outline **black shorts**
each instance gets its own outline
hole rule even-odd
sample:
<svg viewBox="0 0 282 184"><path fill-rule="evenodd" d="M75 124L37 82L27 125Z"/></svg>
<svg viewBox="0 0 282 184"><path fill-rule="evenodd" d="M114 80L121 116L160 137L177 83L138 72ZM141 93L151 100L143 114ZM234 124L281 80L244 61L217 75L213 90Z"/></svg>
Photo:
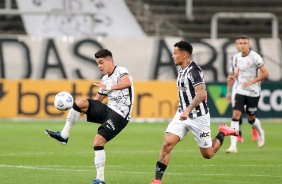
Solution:
<svg viewBox="0 0 282 184"><path fill-rule="evenodd" d="M243 114L245 110L244 106L246 105L246 114L252 116L256 115L259 99L261 97L252 97L239 94L236 94L235 97L235 103L233 107L233 110L240 110Z"/></svg>
<svg viewBox="0 0 282 184"><path fill-rule="evenodd" d="M102 136L108 141L112 139L128 124L128 120L127 120L104 104L99 101L91 99L88 99L89 105L88 109L86 113L88 122L92 122L101 124L101 125L98 129L98 134Z"/></svg>

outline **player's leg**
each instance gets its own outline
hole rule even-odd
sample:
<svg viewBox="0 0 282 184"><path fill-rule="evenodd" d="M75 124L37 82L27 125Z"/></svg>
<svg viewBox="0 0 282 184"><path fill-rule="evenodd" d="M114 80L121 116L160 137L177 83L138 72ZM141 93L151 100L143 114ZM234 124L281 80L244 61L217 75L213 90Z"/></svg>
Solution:
<svg viewBox="0 0 282 184"><path fill-rule="evenodd" d="M234 135L238 136L238 131L235 131L235 130L228 127L224 124L219 125L219 132L217 136L212 140L211 136L210 121L210 115L209 113L203 116L199 117L198 117L192 120L188 119L189 125L188 123L189 130L193 133L194 137L194 138L197 142L201 153L203 157L208 159L212 158L219 149L221 146L224 140L225 136Z"/></svg>
<svg viewBox="0 0 282 184"><path fill-rule="evenodd" d="M98 130L98 132L94 139L94 162L96 169L96 179L93 180L93 184L101 184L105 183L105 177L104 170L105 172L106 154L104 148L105 144L111 140L117 135L125 128L128 123L128 120L124 119L122 116L111 110L106 106L102 103L100 109L104 108L104 113L102 113L98 115L97 112L93 112L93 110L87 112L87 120L93 122L93 121L98 122L100 118L104 119L101 125ZM101 116L101 117L97 117L97 116Z"/></svg>
<svg viewBox="0 0 282 184"><path fill-rule="evenodd" d="M258 131L258 146L261 147L264 145L265 139L264 135L264 131L261 126L261 124L258 118L256 118L257 106L258 106L259 98L261 97L248 97L247 104L247 109L246 114L247 112L248 121L252 126L254 128Z"/></svg>
<svg viewBox="0 0 282 184"><path fill-rule="evenodd" d="M242 131L242 126L241 126L243 121L241 120L243 119L242 116L242 114L239 121L239 135L237 137L237 142L243 142ZM231 99L232 107L234 107L235 103L236 88L236 87L233 86L232 91Z"/></svg>
<svg viewBox="0 0 282 184"><path fill-rule="evenodd" d="M180 140L179 136L176 135L172 133L166 133L162 146L159 156L159 158L156 164L155 177L152 182L152 184L161 182L158 180L162 180L164 174L167 167L169 163L170 157L170 153L171 151L174 147Z"/></svg>
<svg viewBox="0 0 282 184"><path fill-rule="evenodd" d="M253 141L258 141L258 132L253 126L252 128L252 137Z"/></svg>
<svg viewBox="0 0 282 184"><path fill-rule="evenodd" d="M237 137L237 142L243 142L244 141L242 133L242 123L243 121L242 114L239 120L239 135Z"/></svg>
<svg viewBox="0 0 282 184"><path fill-rule="evenodd" d="M106 158L105 149L104 151L104 146L107 142L107 141L104 137L100 135L101 133L101 131L100 130L96 136L95 135L94 142L94 154L95 154L94 158L94 162L96 169L96 174L97 172L96 179L92 181L94 182L92 183L96 183L98 184L99 182L101 183L105 181L104 177L104 173Z"/></svg>
<svg viewBox="0 0 282 184"><path fill-rule="evenodd" d="M166 133L162 146L157 163L156 162L155 177L152 181L151 184L161 184L162 179L166 169L169 163L170 158L170 154L175 145L183 138L184 138L188 131L185 127L183 122L185 121L179 121L180 116L180 112L177 112L172 121L168 126L166 130Z"/></svg>
<svg viewBox="0 0 282 184"><path fill-rule="evenodd" d="M245 96L238 94L236 94L235 97L235 103L233 107L232 115L232 119L230 127L235 129L235 130L239 131L239 121L243 111L244 111L245 100ZM235 136L230 136L231 143L229 148L226 151L226 153L237 153L237 137Z"/></svg>
<svg viewBox="0 0 282 184"><path fill-rule="evenodd" d="M45 132L47 134L51 137L57 140L63 144L66 144L70 135L72 127L76 124L81 114L81 113L85 113L87 111L89 104L87 100L85 99L79 99L75 101L71 110L69 111L67 116L65 125L62 131L57 131L55 132L47 129Z"/></svg>

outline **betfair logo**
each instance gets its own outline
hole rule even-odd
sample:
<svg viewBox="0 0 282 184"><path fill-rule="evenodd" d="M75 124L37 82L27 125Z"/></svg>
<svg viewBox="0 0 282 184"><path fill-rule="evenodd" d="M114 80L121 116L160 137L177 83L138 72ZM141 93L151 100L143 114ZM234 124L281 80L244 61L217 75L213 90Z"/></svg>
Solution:
<svg viewBox="0 0 282 184"><path fill-rule="evenodd" d="M226 99L226 90L227 86L225 85L208 85L207 88L211 98L212 98L213 103L215 104L216 108L220 115L224 115L229 105L229 104Z"/></svg>

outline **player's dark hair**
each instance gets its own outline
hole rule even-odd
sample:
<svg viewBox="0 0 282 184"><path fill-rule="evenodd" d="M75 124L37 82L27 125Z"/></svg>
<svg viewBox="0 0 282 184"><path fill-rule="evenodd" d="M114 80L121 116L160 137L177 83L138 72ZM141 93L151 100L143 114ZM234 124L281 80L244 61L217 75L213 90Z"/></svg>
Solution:
<svg viewBox="0 0 282 184"><path fill-rule="evenodd" d="M182 40L174 44L174 47L178 47L180 49L178 50L186 51L191 55L193 51L193 47L192 46L189 42Z"/></svg>
<svg viewBox="0 0 282 184"><path fill-rule="evenodd" d="M95 53L95 58L104 58L109 56L112 57L112 55L111 51L110 51L106 49L102 49L98 51Z"/></svg>
<svg viewBox="0 0 282 184"><path fill-rule="evenodd" d="M240 35L236 37L236 41L238 39L248 39L249 41L249 37L246 35Z"/></svg>

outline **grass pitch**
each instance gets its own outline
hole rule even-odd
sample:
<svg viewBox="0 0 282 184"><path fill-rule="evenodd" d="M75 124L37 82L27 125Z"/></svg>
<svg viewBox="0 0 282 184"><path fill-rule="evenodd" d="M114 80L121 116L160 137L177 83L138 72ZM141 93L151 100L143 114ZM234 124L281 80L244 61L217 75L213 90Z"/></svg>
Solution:
<svg viewBox="0 0 282 184"><path fill-rule="evenodd" d="M93 149L93 139L99 125L86 122L80 122L73 128L71 136L67 145L63 146L54 140L48 137L44 132L46 128L53 130L60 130L64 127L64 122L22 122L0 121L0 183L7 184L83 184L90 184L92 179L96 178L96 173L93 161L94 154ZM229 136L226 138L224 144L215 156L209 160L202 158L196 143L191 134L188 134L185 139L176 146L172 153L170 162L163 179L163 184L197 184L201 183L216 184L224 183L233 184L282 183L282 156L281 137L282 123L263 122L262 125L265 131L266 137L266 143L264 147L260 149L257 146L257 142L252 141L251 136L251 126L244 122L243 129L244 143L238 143L238 154L226 154L225 149L229 148L230 140ZM163 139L167 123L130 123L122 133L106 145L105 149L107 158L105 176L107 184L149 184L154 175L155 166ZM215 137L217 133L219 123L212 123L212 136Z"/></svg>

